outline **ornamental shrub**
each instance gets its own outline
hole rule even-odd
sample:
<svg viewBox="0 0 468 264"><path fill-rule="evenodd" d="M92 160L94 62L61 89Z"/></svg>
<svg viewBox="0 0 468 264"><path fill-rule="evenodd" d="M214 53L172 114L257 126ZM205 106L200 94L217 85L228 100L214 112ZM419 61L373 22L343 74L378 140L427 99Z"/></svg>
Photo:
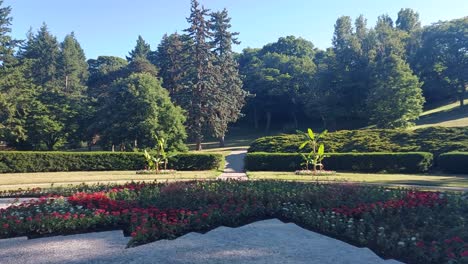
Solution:
<svg viewBox="0 0 468 264"><path fill-rule="evenodd" d="M443 153L454 151L468 151L468 127L457 127L453 128L437 127L430 127L413 130L400 130L382 129L360 130L344 130L328 133L327 137L321 142L327 147L327 151L335 153L362 152L429 152L437 156ZM295 134L290 135L284 135L264 137L258 139L251 144L248 152L274 152L291 153L298 152L298 147L302 141L302 136ZM306 147L302 152L308 152L311 150Z"/></svg>
<svg viewBox="0 0 468 264"><path fill-rule="evenodd" d="M143 169L146 163L143 153L131 152L30 152L4 151L0 153L0 173L33 172L73 171L92 171L115 170L136 170ZM222 158L222 154L206 153L195 154L189 153L181 153L174 156L169 159L169 169L184 170L209 170L218 168Z"/></svg>
<svg viewBox="0 0 468 264"><path fill-rule="evenodd" d="M432 165L433 161L433 154L424 152L410 152L406 153L331 153L327 159L323 164L327 170L353 171L364 172L396 172L415 173L428 171ZM298 153L269 153L257 152L255 153L248 153L245 159L245 166L246 170L255 171L293 171L302 168L302 156Z"/></svg>
<svg viewBox="0 0 468 264"><path fill-rule="evenodd" d="M454 173L467 174L468 172L468 152L451 152L449 153L445 153L440 155L438 159L438 166L442 171L450 173Z"/></svg>

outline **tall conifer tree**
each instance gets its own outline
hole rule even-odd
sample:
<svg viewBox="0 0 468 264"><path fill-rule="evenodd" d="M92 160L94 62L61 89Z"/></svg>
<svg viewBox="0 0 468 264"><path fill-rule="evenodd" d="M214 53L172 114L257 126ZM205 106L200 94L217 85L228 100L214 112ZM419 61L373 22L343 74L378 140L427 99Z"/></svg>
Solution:
<svg viewBox="0 0 468 264"><path fill-rule="evenodd" d="M227 10L225 9L222 11L212 13L211 24L212 22L213 38L212 44L214 48L215 58L214 64L218 69L219 72L217 88L216 92L212 94L213 98L216 102L216 105L210 109L212 113L209 120L209 124L212 131L213 135L219 139L221 147L224 147L224 138L228 128L228 124L236 121L240 116L242 107L244 106L247 93L242 88L242 81L239 74L237 61L235 61L232 49L232 44L240 44L236 37L240 33L229 31L231 25Z"/></svg>

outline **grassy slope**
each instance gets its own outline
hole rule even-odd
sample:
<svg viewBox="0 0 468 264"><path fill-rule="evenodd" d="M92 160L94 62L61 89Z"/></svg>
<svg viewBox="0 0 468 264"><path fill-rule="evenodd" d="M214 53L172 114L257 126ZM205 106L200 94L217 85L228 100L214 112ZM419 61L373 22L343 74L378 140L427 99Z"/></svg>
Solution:
<svg viewBox="0 0 468 264"><path fill-rule="evenodd" d="M426 111L421 114L420 119L416 122L417 126L413 128L419 128L431 126L455 127L468 126L468 107L466 106L460 109L459 102L456 102L445 105ZM468 99L465 100L465 104L468 104Z"/></svg>
<svg viewBox="0 0 468 264"><path fill-rule="evenodd" d="M312 176L296 175L292 172L248 172L249 179L265 179L311 181L333 181L356 182L360 182L376 184L386 184L409 185L417 185L441 187L459 187L468 188L468 177L460 175L448 175L440 174L426 175L404 174L376 174L354 173L338 173L337 175L329 176Z"/></svg>

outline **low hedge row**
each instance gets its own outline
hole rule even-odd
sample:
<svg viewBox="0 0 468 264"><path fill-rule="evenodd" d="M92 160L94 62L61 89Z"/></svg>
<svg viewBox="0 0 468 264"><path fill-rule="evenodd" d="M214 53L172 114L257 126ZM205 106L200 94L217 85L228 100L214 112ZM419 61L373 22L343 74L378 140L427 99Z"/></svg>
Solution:
<svg viewBox="0 0 468 264"><path fill-rule="evenodd" d="M142 153L124 152L29 152L4 151L0 153L0 173L31 172L75 171L91 171L114 170L139 170L144 168L146 163ZM209 170L218 168L222 159L222 154L204 153L181 153L169 159L169 168L179 170Z"/></svg>
<svg viewBox="0 0 468 264"><path fill-rule="evenodd" d="M439 127L429 127L412 130L378 129L356 130L343 130L329 133L323 141L327 152L334 153L345 153L354 152L358 153L369 152L429 152L437 156L443 153L458 151L468 151L468 127L455 127L451 128ZM299 134L291 134L289 135L284 135L264 137L258 139L251 144L248 152L267 152L290 153L299 152L298 147L304 139ZM303 151L308 152L311 150L306 147Z"/></svg>
<svg viewBox="0 0 468 264"><path fill-rule="evenodd" d="M367 172L396 172L415 173L428 171L433 163L433 154L425 152L410 152L406 153L331 153L323 162L325 169L330 170ZM252 171L292 171L303 168L303 160L300 154L296 153L270 153L256 152L254 153L248 153L245 159L245 169Z"/></svg>
<svg viewBox="0 0 468 264"><path fill-rule="evenodd" d="M449 153L445 153L440 155L438 159L438 166L442 171L450 173L454 173L467 174L468 172L468 152L451 152Z"/></svg>

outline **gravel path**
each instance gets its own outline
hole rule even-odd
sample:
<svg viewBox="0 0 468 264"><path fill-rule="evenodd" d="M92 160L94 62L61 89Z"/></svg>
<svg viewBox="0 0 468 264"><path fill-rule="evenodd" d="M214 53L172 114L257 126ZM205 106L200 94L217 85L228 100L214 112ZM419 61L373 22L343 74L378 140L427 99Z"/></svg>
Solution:
<svg viewBox="0 0 468 264"><path fill-rule="evenodd" d="M232 179L241 180L248 180L248 178L244 170L244 159L246 155L247 151L247 149L243 149L239 150L233 151L228 155L226 157L226 164L224 170L224 171L221 175L217 177L217 179L226 180Z"/></svg>
<svg viewBox="0 0 468 264"><path fill-rule="evenodd" d="M79 263L193 263L269 263L273 264L294 263L312 263L331 264L358 263L362 264L401 263L393 260L383 260L367 248L358 248L337 240L303 229L296 225L291 223L286 224L276 219L257 222L237 228L220 227L205 234L191 233L173 240L163 240L133 248L125 249L128 238L124 237L121 231L116 231L64 236L27 240L23 238L8 239L0 240L0 263L4 264Z"/></svg>

